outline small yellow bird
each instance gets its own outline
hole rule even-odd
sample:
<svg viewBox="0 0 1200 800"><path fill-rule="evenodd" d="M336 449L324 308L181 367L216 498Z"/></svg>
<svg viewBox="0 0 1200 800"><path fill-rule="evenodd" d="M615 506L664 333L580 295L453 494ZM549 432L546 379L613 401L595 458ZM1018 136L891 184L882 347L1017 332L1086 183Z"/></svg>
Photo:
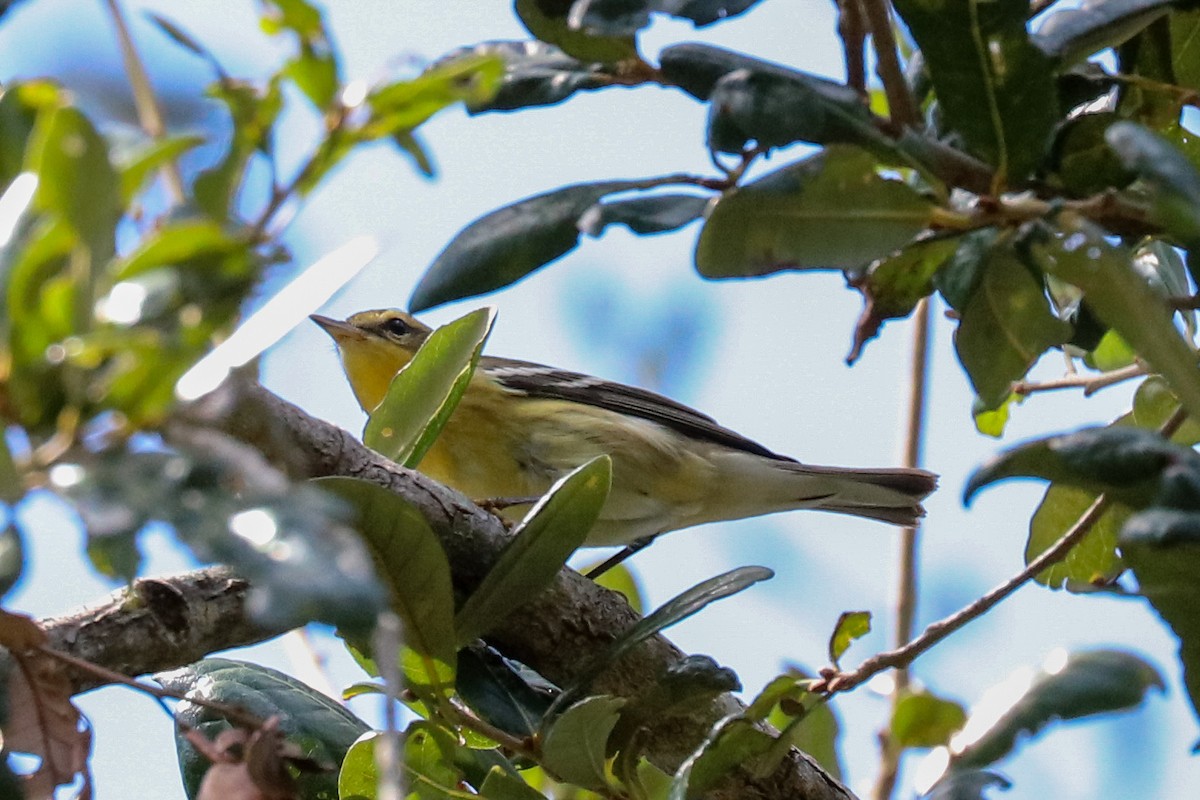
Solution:
<svg viewBox="0 0 1200 800"><path fill-rule="evenodd" d="M714 521L730 520L795 509L814 509L847 514L909 526L925 513L919 501L935 489L937 476L924 470L905 468L857 469L806 465L773 452L680 403L645 390L529 362L483 356L459 405L418 468L425 474L475 499L540 496L559 478L594 457L608 453L613 465L611 493L586 543L593 546L640 544L662 533ZM336 341L347 377L361 407L369 413L381 403L395 374L407 364L432 330L406 312L377 309L354 314L344 322L317 315L310 317Z"/></svg>

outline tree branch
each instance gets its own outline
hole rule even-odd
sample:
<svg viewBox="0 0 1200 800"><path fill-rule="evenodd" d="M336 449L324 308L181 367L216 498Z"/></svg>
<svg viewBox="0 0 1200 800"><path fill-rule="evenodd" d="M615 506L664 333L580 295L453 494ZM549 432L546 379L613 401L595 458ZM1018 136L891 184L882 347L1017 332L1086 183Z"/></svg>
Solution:
<svg viewBox="0 0 1200 800"><path fill-rule="evenodd" d="M475 507L469 500L418 473L402 468L364 447L347 432L312 417L237 374L216 391L180 412L164 430L168 439L185 436L197 426L218 429L254 447L275 467L296 480L328 475L344 475L371 481L404 497L424 514L447 551L456 590L468 594L489 570L509 536L497 518ZM242 612L247 586L218 568L173 578L137 581L131 593L119 591L105 603L47 622L52 646L131 676L187 664L214 650L255 642L279 634L246 625ZM640 619L622 597L565 568L551 588L534 599L486 638L488 643L561 685L571 684L616 637ZM716 798L844 800L853 796L807 756L794 749L774 773L760 778L740 769L708 796ZM671 772L702 742L714 723L743 706L728 693L707 704L658 721L647 736L647 758ZM630 653L595 681L594 690L631 698L653 686L666 668L683 660L682 652L658 635ZM73 676L80 691L97 685L94 676Z"/></svg>

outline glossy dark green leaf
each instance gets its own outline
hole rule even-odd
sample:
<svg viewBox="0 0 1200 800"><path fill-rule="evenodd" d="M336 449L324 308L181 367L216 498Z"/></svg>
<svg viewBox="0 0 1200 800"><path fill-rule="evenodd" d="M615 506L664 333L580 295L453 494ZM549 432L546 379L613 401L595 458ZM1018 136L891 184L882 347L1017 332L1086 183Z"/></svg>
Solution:
<svg viewBox="0 0 1200 800"><path fill-rule="evenodd" d="M1071 549L1066 558L1035 576L1036 580L1049 588L1088 591L1112 581L1125 567L1117 551L1117 536L1133 511L1128 505L1110 500L1106 508L1082 540ZM1031 521L1025 556L1027 564L1047 549L1075 524L1097 498L1097 492L1061 484L1051 484ZM1161 377L1153 376L1142 382L1135 394L1132 413L1119 418L1114 425L1130 425L1146 430L1158 430L1179 407L1178 401ZM1200 442L1200 425L1189 418L1171 438L1172 442L1189 447Z"/></svg>
<svg viewBox="0 0 1200 800"><path fill-rule="evenodd" d="M665 628L691 616L709 604L742 591L759 582L773 577L773 571L761 566L747 566L734 569L702 582L679 594L642 619L618 637L606 651L576 677L574 687L560 695L555 705L560 707L575 699L606 669L634 647Z"/></svg>
<svg viewBox="0 0 1200 800"><path fill-rule="evenodd" d="M831 662L836 665L853 641L869 633L871 629L871 613L867 611L841 612L830 637L828 645L828 652Z"/></svg>
<svg viewBox="0 0 1200 800"><path fill-rule="evenodd" d="M995 167L1002 180L1021 182L1040 163L1059 115L1051 60L1032 43L1026 29L1029 0L966 0L949 4L936 0L896 0L895 6L924 56L946 127L962 136L969 151Z"/></svg>
<svg viewBox="0 0 1200 800"><path fill-rule="evenodd" d="M22 574L25 560L22 531L15 522L10 521L0 533L0 597L6 596L20 578Z"/></svg>
<svg viewBox="0 0 1200 800"><path fill-rule="evenodd" d="M1170 11L1177 0L1091 0L1080 7L1056 9L1046 17L1033 38L1033 42L1045 53L1063 66L1068 66L1102 50L1119 45Z"/></svg>
<svg viewBox="0 0 1200 800"><path fill-rule="evenodd" d="M195 693L209 700L239 707L264 720L273 715L280 716L279 730L307 757L334 770L356 739L368 730L368 726L338 703L291 677L270 668L223 658L209 658L177 670L156 675L155 679L166 688L179 692ZM189 797L196 797L200 782L210 763L177 731L176 744L182 778ZM176 713L181 722L198 729L210 739L232 726L211 709L183 702ZM297 778L303 797L331 800L338 797L336 772L302 774Z"/></svg>
<svg viewBox="0 0 1200 800"><path fill-rule="evenodd" d="M122 203L129 204L156 172L164 166L177 160L185 153L205 143L204 137L193 135L180 135L153 140L124 163L119 164Z"/></svg>
<svg viewBox="0 0 1200 800"><path fill-rule="evenodd" d="M412 131L440 111L460 101L470 108L490 101L500 86L506 69L503 59L494 54L466 51L451 57L443 58L412 80L399 81L376 88L368 96L366 101L371 111L370 119L362 126L359 135L368 140Z"/></svg>
<svg viewBox="0 0 1200 800"><path fill-rule="evenodd" d="M739 70L723 75L710 92L707 143L712 151L738 154L752 142L761 147L780 147L799 141L823 145L842 143L887 149L891 144L874 124L871 113L855 90L818 76L775 68L768 71L752 72Z"/></svg>
<svg viewBox="0 0 1200 800"><path fill-rule="evenodd" d="M1133 122L1123 121L1112 124L1105 133L1106 140L1127 168L1137 174L1154 189L1153 218L1185 243L1200 243L1200 171L1175 147L1162 137Z"/></svg>
<svg viewBox="0 0 1200 800"><path fill-rule="evenodd" d="M1043 669L1020 696L1013 698L1005 711L985 730L952 755L951 769L986 767L1010 753L1019 738L1036 735L1051 723L1130 709L1140 704L1150 688L1165 689L1161 676L1152 665L1132 653L1115 650L1092 650L1072 653L1049 670ZM992 718L994 709L985 712Z"/></svg>
<svg viewBox="0 0 1200 800"><path fill-rule="evenodd" d="M1035 227L1027 237L1025 253L1041 270L1083 290L1089 307L1103 323L1119 333L1155 371L1163 375L1191 415L1200 418L1200 372L1195 369L1195 353L1173 324L1172 315L1158 294L1132 265L1130 251L1109 243L1103 231L1091 223L1073 215L1063 214L1057 221L1057 229Z"/></svg>
<svg viewBox="0 0 1200 800"><path fill-rule="evenodd" d="M1053 314L1046 300L1043 282L1020 261L1006 237L996 241L979 256L978 268L960 311L961 319L954 337L955 350L980 400L980 411L998 408L1010 397L1012 384L1023 377L1046 350L1067 341L1071 333L1070 326Z"/></svg>
<svg viewBox="0 0 1200 800"><path fill-rule="evenodd" d="M720 666L712 657L702 655L690 655L668 667L647 690L641 692L621 710L620 719L610 734L608 752L612 753L629 748L636 749L639 734L644 728L660 725L672 715L691 717L696 709L708 706L713 699L723 694L740 691L742 687L737 675L730 668Z"/></svg>
<svg viewBox="0 0 1200 800"><path fill-rule="evenodd" d="M633 34L650 24L652 13L664 14L691 21L695 27L702 27L742 14L761 0L652 0L576 0L571 9L571 20L577 20L580 27L593 33L609 35Z"/></svg>
<svg viewBox="0 0 1200 800"><path fill-rule="evenodd" d="M420 656L420 661L406 659L407 677L440 692L453 686L457 649L453 633L454 599L449 567L444 551L420 512L396 495L376 485L350 478L330 477L314 481L317 486L336 495L352 505L356 513L355 526L371 551L380 574L390 590L393 608L403 620L405 643Z"/></svg>
<svg viewBox="0 0 1200 800"><path fill-rule="evenodd" d="M698 240L695 256L697 268L706 277L754 277L786 269L848 269L862 266L905 245L930 223L934 206L906 184L877 176L874 157L853 147L831 147L820 154L788 166L726 194L712 208Z"/></svg>
<svg viewBox="0 0 1200 800"><path fill-rule="evenodd" d="M531 197L489 213L469 224L440 253L418 283L408 304L410 311L417 312L455 300L486 293L507 286L574 249L579 239L578 221L581 215L606 195L641 188L644 183L631 181L611 181L601 183L573 185Z"/></svg>
<svg viewBox="0 0 1200 800"><path fill-rule="evenodd" d="M580 231L596 238L609 226L617 224L624 225L636 235L650 235L674 231L700 218L708 204L708 198L682 194L666 194L597 203L585 212L578 221Z"/></svg>
<svg viewBox="0 0 1200 800"><path fill-rule="evenodd" d="M611 484L612 461L608 456L600 456L587 462L559 480L532 508L513 533L513 537L496 562L458 612L454 622L459 644L464 645L483 635L518 608L528 602L553 582L572 553L584 543L606 501Z"/></svg>
<svg viewBox="0 0 1200 800"><path fill-rule="evenodd" d="M57 110L37 128L31 150L31 158L39 177L37 201L42 208L59 216L74 230L90 253L95 269L111 257L115 246L115 228L122 209L119 178L109 159L107 143L78 108L65 107Z"/></svg>
<svg viewBox="0 0 1200 800"><path fill-rule="evenodd" d="M996 773L977 770L962 770L948 773L933 786L928 793L922 796L922 800L988 800L987 790L996 787L1006 791L1012 784L1008 779Z"/></svg>
<svg viewBox="0 0 1200 800"><path fill-rule="evenodd" d="M1124 166L1105 140L1105 132L1121 118L1112 111L1080 115L1065 122L1057 132L1052 150L1050 171L1056 175L1066 193L1073 197L1085 197L1111 188L1122 189L1137 176Z"/></svg>
<svg viewBox="0 0 1200 800"><path fill-rule="evenodd" d="M542 753L546 768L567 782L596 791L604 791L608 786L605 764L607 759L607 742L621 709L627 701L623 698L601 695L587 698L571 706L552 723L543 740Z"/></svg>
<svg viewBox="0 0 1200 800"><path fill-rule="evenodd" d="M1152 509L1134 516L1121 533L1119 541L1122 552L1138 581L1139 590L1179 640L1179 655L1183 669L1185 686L1194 711L1200 718L1200 616L1196 613L1200 606L1200 513L1170 509Z"/></svg>
<svg viewBox="0 0 1200 800"><path fill-rule="evenodd" d="M777 740L747 720L736 717L714 730L689 757L685 759L675 773L667 796L668 800L686 800L703 797L705 792L723 778L736 769L749 767L769 752Z"/></svg>
<svg viewBox="0 0 1200 800"><path fill-rule="evenodd" d="M865 271L848 273L847 281L864 295L864 307L855 328L854 339L846 362L853 364L861 354L867 342L877 336L880 328L886 319L908 317L920 300L934 292L933 277L958 249L960 239L956 238L936 238L915 242L894 253L873 262Z"/></svg>
<svg viewBox="0 0 1200 800"><path fill-rule="evenodd" d="M951 736L962 728L966 720L966 713L960 704L937 696L927 691L911 691L904 694L894 706L890 727L893 742L904 748L930 748L947 744Z"/></svg>
<svg viewBox="0 0 1200 800"><path fill-rule="evenodd" d="M613 35L594 33L573 24L569 18L573 4L572 0L515 0L515 9L519 18L529 32L542 41L556 46L569 55L582 61L590 63L597 62L606 64L639 60L635 35L624 33Z"/></svg>
<svg viewBox="0 0 1200 800"><path fill-rule="evenodd" d="M485 56L499 58L503 64L503 74L491 97L469 100L465 103L470 114L476 114L491 111L505 111L556 104L566 99L576 92L592 90L614 85L613 77L598 64L582 62L568 55L555 46L534 40L524 41L490 41L453 51L439 61L453 61L463 58Z"/></svg>
<svg viewBox="0 0 1200 800"><path fill-rule="evenodd" d="M456 688L460 696L474 711L491 724L515 736L523 738L535 735L558 689L526 667L506 658L498 652L482 645L466 647L459 652Z"/></svg>
<svg viewBox="0 0 1200 800"><path fill-rule="evenodd" d="M371 413L363 433L363 442L387 458L410 467L416 467L433 444L466 391L495 318L495 308L486 307L472 312L434 331L413 358L394 378L383 401Z"/></svg>
<svg viewBox="0 0 1200 800"><path fill-rule="evenodd" d="M1087 428L1074 433L1032 441L1007 450L979 468L968 480L963 498L968 501L982 488L1003 479L1018 477L1034 477L1109 495L1136 508L1150 504L1162 489L1162 473L1168 466L1179 465L1200 469L1200 456L1190 449L1165 440L1157 432L1125 426Z"/></svg>

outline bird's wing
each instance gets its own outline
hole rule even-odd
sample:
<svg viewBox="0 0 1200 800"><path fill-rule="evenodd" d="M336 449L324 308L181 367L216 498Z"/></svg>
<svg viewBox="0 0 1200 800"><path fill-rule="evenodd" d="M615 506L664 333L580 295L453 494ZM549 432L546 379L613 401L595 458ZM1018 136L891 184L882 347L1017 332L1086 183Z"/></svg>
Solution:
<svg viewBox="0 0 1200 800"><path fill-rule="evenodd" d="M712 418L669 398L643 389L604 380L583 374L518 360L484 356L479 362L479 369L506 389L520 392L530 397L560 400L583 404L652 421L690 437L715 443L767 458L783 461L793 461L715 422Z"/></svg>

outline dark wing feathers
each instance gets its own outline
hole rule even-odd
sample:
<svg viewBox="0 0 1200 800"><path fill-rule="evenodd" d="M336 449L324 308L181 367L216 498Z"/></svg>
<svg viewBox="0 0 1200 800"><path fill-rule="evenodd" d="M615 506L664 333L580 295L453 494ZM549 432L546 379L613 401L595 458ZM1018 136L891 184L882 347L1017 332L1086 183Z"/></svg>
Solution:
<svg viewBox="0 0 1200 800"><path fill-rule="evenodd" d="M587 405L637 417L657 423L690 437L715 443L764 457L784 461L792 461L733 431L717 424L712 418L669 398L643 389L611 382L582 374L523 361L486 356L480 359L479 369L508 389L522 392L531 397L563 400Z"/></svg>

